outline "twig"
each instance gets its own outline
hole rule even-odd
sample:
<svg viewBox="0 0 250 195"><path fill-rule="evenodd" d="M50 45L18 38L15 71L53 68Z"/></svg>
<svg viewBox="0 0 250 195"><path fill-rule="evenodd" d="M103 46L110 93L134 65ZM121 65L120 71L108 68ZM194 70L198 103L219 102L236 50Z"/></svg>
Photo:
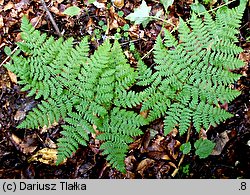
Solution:
<svg viewBox="0 0 250 195"><path fill-rule="evenodd" d="M185 157L185 154L182 154L182 156L178 164L178 166L171 175L172 177L176 177L175 176L178 172L183 161ZM186 141L187 144L188 140L189 142L190 136L192 126L191 123L188 129Z"/></svg>
<svg viewBox="0 0 250 195"><path fill-rule="evenodd" d="M0 65L0 67L7 62L8 59L9 61L10 56L12 56L16 51L16 50L20 47L16 46L9 56L8 56L4 59Z"/></svg>
<svg viewBox="0 0 250 195"><path fill-rule="evenodd" d="M41 0L41 2L50 20L54 28L59 36L62 37L62 35L54 19L47 6L45 2L43 1L45 0Z"/></svg>

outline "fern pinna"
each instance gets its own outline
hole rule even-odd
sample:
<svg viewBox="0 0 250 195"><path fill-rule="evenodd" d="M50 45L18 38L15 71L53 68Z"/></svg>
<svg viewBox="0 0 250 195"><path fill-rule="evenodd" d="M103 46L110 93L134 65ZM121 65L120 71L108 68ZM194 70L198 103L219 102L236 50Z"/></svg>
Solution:
<svg viewBox="0 0 250 195"><path fill-rule="evenodd" d="M231 89L229 86L242 76L229 71L241 67L245 64L236 57L243 50L234 44L237 40L238 29L245 7L246 1L241 1L240 5L232 10L224 6L216 12L216 17L214 20L208 12L204 13L204 17L199 17L193 12L188 23L184 22L181 18L178 28L179 38L177 39L167 30L164 31L164 40L159 34L154 47L154 60L156 64L154 73L140 60L138 66L139 75L137 84L148 87L142 92L134 95L139 99L143 99L141 111L149 111L148 120L152 121L164 115L164 130L166 135L175 127L179 128L180 135L183 135L192 123L198 132L202 128L208 129L210 125L214 126L219 123L232 116L232 115L219 107L219 104L231 101L241 93L239 91Z"/></svg>
<svg viewBox="0 0 250 195"><path fill-rule="evenodd" d="M18 43L20 50L12 58L12 63L4 66L14 72L20 79L19 83L24 85L23 90L30 90L28 95L35 95L35 98L43 98L40 104L29 113L26 118L18 127L21 128L37 128L50 125L61 118L66 122L62 126L64 130L60 133L64 136L58 140L58 164L77 150L79 144L86 145L89 138L89 133L93 133L98 134L96 138L104 142L101 147L103 154L107 154L107 158L114 167L121 171L125 171L124 164L124 160L128 147L128 143L133 142L133 137L141 134L140 126L145 124L145 120L139 115L132 111L128 111L119 106L113 106L120 93L125 93L136 81L137 73L129 65L117 40L113 45L107 40L89 57L88 39L84 38L78 45L74 47L72 38L65 40L61 38L57 40L51 37L47 38L47 36L34 29L25 16L21 26L23 42ZM26 55L17 55L22 51ZM95 131L93 126L96 126Z"/></svg>

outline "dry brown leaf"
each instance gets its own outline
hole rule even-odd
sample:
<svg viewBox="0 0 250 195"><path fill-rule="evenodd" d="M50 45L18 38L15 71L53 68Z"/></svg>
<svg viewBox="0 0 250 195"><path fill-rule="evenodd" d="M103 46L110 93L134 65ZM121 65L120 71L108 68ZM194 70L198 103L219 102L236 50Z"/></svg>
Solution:
<svg viewBox="0 0 250 195"><path fill-rule="evenodd" d="M20 32L16 35L15 40L17 42L21 42L22 41L21 34Z"/></svg>
<svg viewBox="0 0 250 195"><path fill-rule="evenodd" d="M46 138L45 141L46 146L47 146L52 149L56 149L57 147L56 143L49 138Z"/></svg>
<svg viewBox="0 0 250 195"><path fill-rule="evenodd" d="M15 115L14 118L14 120L19 121L25 118L26 114L27 113L21 110L18 110Z"/></svg>
<svg viewBox="0 0 250 195"><path fill-rule="evenodd" d="M15 9L19 10L17 11L19 12L26 8L27 8L27 7L29 4L29 0L21 0L20 2L15 4Z"/></svg>
<svg viewBox="0 0 250 195"><path fill-rule="evenodd" d="M111 0L111 1L113 5L114 6L119 9L121 9L124 5L124 0Z"/></svg>
<svg viewBox="0 0 250 195"><path fill-rule="evenodd" d="M131 171L134 169L134 163L136 162L136 158L132 155L131 155L126 158L125 159L126 170Z"/></svg>
<svg viewBox="0 0 250 195"><path fill-rule="evenodd" d="M212 155L220 155L227 142L229 141L229 139L228 135L226 131L225 131L221 133L215 138L215 142L216 144L211 154Z"/></svg>
<svg viewBox="0 0 250 195"><path fill-rule="evenodd" d="M22 142L22 140L14 134L11 135L11 136L14 142L18 145Z"/></svg>
<svg viewBox="0 0 250 195"><path fill-rule="evenodd" d="M17 83L17 76L12 72L8 70L8 74L12 82L15 84Z"/></svg>
<svg viewBox="0 0 250 195"><path fill-rule="evenodd" d="M1 29L4 25L3 21L3 17L4 16L0 15L0 27Z"/></svg>
<svg viewBox="0 0 250 195"><path fill-rule="evenodd" d="M161 159L166 160L171 160L169 156L166 154L162 156Z"/></svg>
<svg viewBox="0 0 250 195"><path fill-rule="evenodd" d="M177 137L176 136L178 133L179 132L177 128L174 128L171 132L173 137Z"/></svg>
<svg viewBox="0 0 250 195"><path fill-rule="evenodd" d="M6 11L11 9L15 6L14 5L10 0L4 7L4 11Z"/></svg>
<svg viewBox="0 0 250 195"><path fill-rule="evenodd" d="M20 144L21 149L22 147L22 152L25 154L30 154L34 152L36 150L37 146L30 146L29 144L25 143L24 144Z"/></svg>
<svg viewBox="0 0 250 195"><path fill-rule="evenodd" d="M127 171L126 174L126 178L129 179L135 179L136 178L134 173L130 171Z"/></svg>
<svg viewBox="0 0 250 195"><path fill-rule="evenodd" d="M28 161L29 162L33 161L37 161L41 162L45 164L54 165L56 164L57 156L57 151L56 149L44 148L40 150L36 153L36 154L31 157L30 158ZM63 163L67 162L66 161L66 160L62 162Z"/></svg>
<svg viewBox="0 0 250 195"><path fill-rule="evenodd" d="M168 164L176 169L177 169L177 166L172 162L168 162Z"/></svg>
<svg viewBox="0 0 250 195"><path fill-rule="evenodd" d="M50 11L56 14L58 14L60 12L59 9L54 6L50 8Z"/></svg>
<svg viewBox="0 0 250 195"><path fill-rule="evenodd" d="M136 171L141 175L143 175L143 173L145 170L146 169L153 165L153 164L155 161L151 159L147 158L143 160L142 160L137 167Z"/></svg>

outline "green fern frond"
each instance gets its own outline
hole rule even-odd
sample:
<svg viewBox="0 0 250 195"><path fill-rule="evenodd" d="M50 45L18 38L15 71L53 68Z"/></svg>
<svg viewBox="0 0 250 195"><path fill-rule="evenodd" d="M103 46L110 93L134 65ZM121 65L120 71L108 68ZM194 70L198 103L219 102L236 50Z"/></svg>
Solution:
<svg viewBox="0 0 250 195"><path fill-rule="evenodd" d="M184 134L192 122L198 132L202 127L207 129L210 125L215 126L233 115L217 107L218 104L231 101L238 96L241 92L229 88L230 85L240 78L240 75L230 72L230 70L244 66L243 62L236 57L243 50L234 43L237 39L238 27L244 11L246 1L243 0L237 8L232 9L226 8L217 10L215 20L207 11L203 19L199 17L194 13L191 16L189 22L185 22L180 18L178 29L178 39L165 30L163 40L159 35L156 41L154 48L154 60L156 64L154 73L141 63L138 68L140 81L138 83L153 89L151 94L145 95L142 104L141 111L149 110L148 120L152 121L162 116L165 116L164 123L164 130L166 135L175 127L179 128L180 135ZM228 36L224 34L229 32Z"/></svg>

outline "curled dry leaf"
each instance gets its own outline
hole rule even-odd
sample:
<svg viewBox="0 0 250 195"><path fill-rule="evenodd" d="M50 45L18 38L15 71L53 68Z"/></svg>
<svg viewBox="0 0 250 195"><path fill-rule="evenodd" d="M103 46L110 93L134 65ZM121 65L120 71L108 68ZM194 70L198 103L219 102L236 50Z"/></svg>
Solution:
<svg viewBox="0 0 250 195"><path fill-rule="evenodd" d="M113 6L114 6L119 9L121 9L124 5L124 0L112 0L112 2Z"/></svg>
<svg viewBox="0 0 250 195"><path fill-rule="evenodd" d="M45 141L45 145L52 149L56 149L57 147L56 143L49 138L46 138Z"/></svg>
<svg viewBox="0 0 250 195"><path fill-rule="evenodd" d="M14 134L12 134L11 137L16 144L18 145L23 141L21 139Z"/></svg>
<svg viewBox="0 0 250 195"><path fill-rule="evenodd" d="M14 118L14 120L19 121L25 118L26 114L26 112L21 110L18 110L15 115Z"/></svg>
<svg viewBox="0 0 250 195"><path fill-rule="evenodd" d="M136 158L132 155L131 155L126 158L125 159L126 170L131 171L134 169L134 163L136 162Z"/></svg>
<svg viewBox="0 0 250 195"><path fill-rule="evenodd" d="M143 160L142 160L137 167L136 171L141 175L143 176L143 172L147 169L152 166L155 161L151 159L147 158Z"/></svg>
<svg viewBox="0 0 250 195"><path fill-rule="evenodd" d="M3 21L3 17L4 16L0 15L0 27L1 29L4 25Z"/></svg>
<svg viewBox="0 0 250 195"><path fill-rule="evenodd" d="M161 160L159 159L166 160L171 160L169 156L164 152L152 151L153 152L148 152L148 157L156 160Z"/></svg>
<svg viewBox="0 0 250 195"><path fill-rule="evenodd" d="M215 142L216 144L211 154L212 155L220 155L227 142L229 141L229 139L228 135L226 131L225 131L221 133L215 138Z"/></svg>
<svg viewBox="0 0 250 195"><path fill-rule="evenodd" d="M4 11L6 11L11 9L15 6L14 5L10 0L4 7Z"/></svg>
<svg viewBox="0 0 250 195"><path fill-rule="evenodd" d="M17 76L12 72L8 70L8 74L12 82L15 84L17 83Z"/></svg>
<svg viewBox="0 0 250 195"><path fill-rule="evenodd" d="M28 162L34 161L38 161L43 163L45 164L54 165L56 164L57 156L57 151L56 149L44 148L40 150L34 155L29 158ZM63 163L67 162L66 161L62 162Z"/></svg>
<svg viewBox="0 0 250 195"><path fill-rule="evenodd" d="M16 143L15 144L19 146L22 152L22 153L27 154L34 152L36 150L37 146L34 146L36 135L27 136L25 139L25 140L20 139L19 137L14 134L12 134L11 136L12 140Z"/></svg>

